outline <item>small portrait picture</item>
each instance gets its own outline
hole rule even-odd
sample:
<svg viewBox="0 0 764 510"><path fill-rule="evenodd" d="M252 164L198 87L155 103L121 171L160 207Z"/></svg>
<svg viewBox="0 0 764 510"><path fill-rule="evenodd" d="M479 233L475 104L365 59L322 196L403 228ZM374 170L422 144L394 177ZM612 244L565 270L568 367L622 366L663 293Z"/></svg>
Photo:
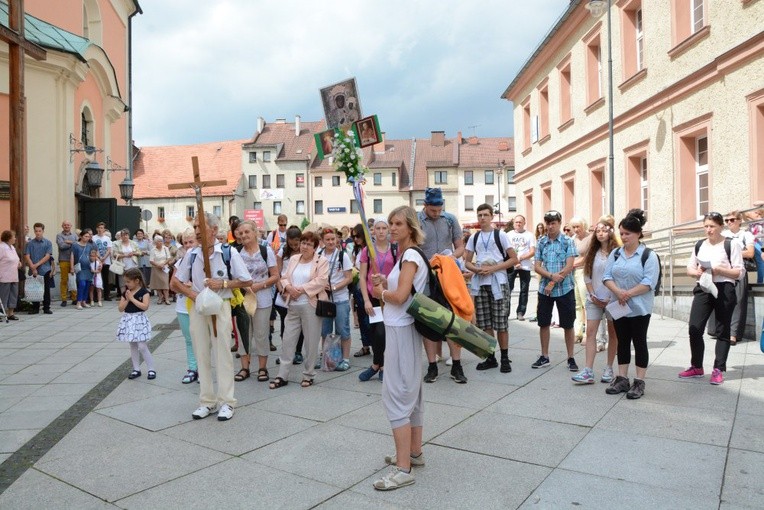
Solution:
<svg viewBox="0 0 764 510"><path fill-rule="evenodd" d="M360 146L362 148L373 145L381 141L381 133L377 116L373 115L362 119L354 123L353 128Z"/></svg>
<svg viewBox="0 0 764 510"><path fill-rule="evenodd" d="M322 160L331 155L333 148L333 141L335 134L339 131L336 129L328 129L314 135L318 155L320 160Z"/></svg>
<svg viewBox="0 0 764 510"><path fill-rule="evenodd" d="M362 117L355 78L351 78L344 81L320 89L320 93L328 128L337 128L349 125L358 120Z"/></svg>

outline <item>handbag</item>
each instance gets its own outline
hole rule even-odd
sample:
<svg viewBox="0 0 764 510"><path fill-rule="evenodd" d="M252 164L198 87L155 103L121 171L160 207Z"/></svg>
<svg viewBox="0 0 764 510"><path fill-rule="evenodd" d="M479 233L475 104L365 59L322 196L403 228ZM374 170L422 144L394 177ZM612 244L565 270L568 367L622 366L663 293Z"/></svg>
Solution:
<svg viewBox="0 0 764 510"><path fill-rule="evenodd" d="M744 258L743 260L744 268L746 272L756 272L758 268L757 269L757 264L755 259L751 258Z"/></svg>
<svg viewBox="0 0 764 510"><path fill-rule="evenodd" d="M322 300L319 299L317 302L316 311L316 315L320 317L327 318L335 318L337 314L336 305L333 300L333 295L331 291L328 291L330 301ZM331 267L329 273L331 279L331 272L332 268Z"/></svg>
<svg viewBox="0 0 764 510"><path fill-rule="evenodd" d="M125 266L123 261L121 260L114 260L110 266L109 271L117 275L121 275L123 274L125 270Z"/></svg>
<svg viewBox="0 0 764 510"><path fill-rule="evenodd" d="M44 291L44 277L40 275L36 276L31 276L27 278L25 285L25 300L34 303L38 303L43 301Z"/></svg>

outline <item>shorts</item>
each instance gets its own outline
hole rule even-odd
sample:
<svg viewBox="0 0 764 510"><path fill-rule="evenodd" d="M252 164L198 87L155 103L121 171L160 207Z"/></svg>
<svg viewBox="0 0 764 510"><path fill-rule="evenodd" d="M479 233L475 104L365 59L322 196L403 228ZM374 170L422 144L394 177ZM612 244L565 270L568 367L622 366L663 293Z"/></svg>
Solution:
<svg viewBox="0 0 764 510"><path fill-rule="evenodd" d="M601 320L604 318L608 320L612 320L610 314L603 308L601 308L593 303L587 298L585 303L586 317L587 321L592 320Z"/></svg>
<svg viewBox="0 0 764 510"><path fill-rule="evenodd" d="M350 333L349 321L350 313L350 301L344 301L342 302L335 302L336 308L336 317L332 318L324 318L322 322L321 336L325 337L333 332L339 335L341 339L350 339Z"/></svg>
<svg viewBox="0 0 764 510"><path fill-rule="evenodd" d="M508 313L509 293L507 284L502 284L501 287L503 298L498 300L494 298L491 286L480 286L478 295L474 299L475 303L476 319L477 327L483 330L490 330L503 332L508 330Z"/></svg>
<svg viewBox="0 0 764 510"><path fill-rule="evenodd" d="M537 322L539 327L547 327L551 325L552 312L554 304L556 304L560 322L560 327L564 329L570 329L574 327L575 315L575 303L574 290L572 290L562 296L552 297L542 293L538 293L537 316Z"/></svg>

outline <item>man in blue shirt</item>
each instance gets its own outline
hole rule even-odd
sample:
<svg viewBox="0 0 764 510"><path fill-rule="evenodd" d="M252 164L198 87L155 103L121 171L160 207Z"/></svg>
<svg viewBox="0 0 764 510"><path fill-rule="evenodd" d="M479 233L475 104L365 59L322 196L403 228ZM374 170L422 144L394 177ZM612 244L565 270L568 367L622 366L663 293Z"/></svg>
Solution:
<svg viewBox="0 0 764 510"><path fill-rule="evenodd" d="M34 223L34 238L27 242L24 253L26 263L29 268L30 275L35 277L39 276L43 276L44 280L44 285L43 310L45 314L52 314L50 307L51 302L50 291L52 283L52 243L43 237L45 226L41 223ZM40 302L35 302L32 309L28 314L38 314L40 309Z"/></svg>
<svg viewBox="0 0 764 510"><path fill-rule="evenodd" d="M573 265L578 253L574 241L560 232L562 215L557 211L551 210L544 215L544 220L548 234L539 239L535 255L535 271L541 278L538 294L537 319L540 331L541 354L538 359L531 367L535 369L548 366L550 362L549 355L550 328L553 308L556 304L560 325L563 329L568 356L567 364L570 371L579 371L573 356L575 308Z"/></svg>

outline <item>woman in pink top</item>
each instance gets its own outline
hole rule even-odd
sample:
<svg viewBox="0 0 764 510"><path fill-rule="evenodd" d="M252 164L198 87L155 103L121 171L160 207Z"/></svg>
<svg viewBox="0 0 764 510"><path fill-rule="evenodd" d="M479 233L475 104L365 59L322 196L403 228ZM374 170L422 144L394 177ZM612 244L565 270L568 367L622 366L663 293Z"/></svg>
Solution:
<svg viewBox="0 0 764 510"><path fill-rule="evenodd" d="M397 261L397 245L392 245L388 239L389 228L387 218L381 217L376 219L373 228L375 241L374 245L376 254L374 262L370 268L371 261L367 247L363 249L360 255L361 266L359 284L363 298L363 306L367 314L371 318L375 316L375 306L380 311L380 301L372 296L373 290L372 274L382 274L387 278ZM370 337L373 354L373 360L371 366L359 374L359 380L368 381L379 372L379 380L383 379L384 354L385 346L385 328L383 322L370 323Z"/></svg>
<svg viewBox="0 0 764 510"><path fill-rule="evenodd" d="M0 300L3 304L7 318L7 320L19 320L14 313L17 302L18 294L19 270L21 267L20 259L14 245L16 239L15 232L6 230L1 233L0 240Z"/></svg>

